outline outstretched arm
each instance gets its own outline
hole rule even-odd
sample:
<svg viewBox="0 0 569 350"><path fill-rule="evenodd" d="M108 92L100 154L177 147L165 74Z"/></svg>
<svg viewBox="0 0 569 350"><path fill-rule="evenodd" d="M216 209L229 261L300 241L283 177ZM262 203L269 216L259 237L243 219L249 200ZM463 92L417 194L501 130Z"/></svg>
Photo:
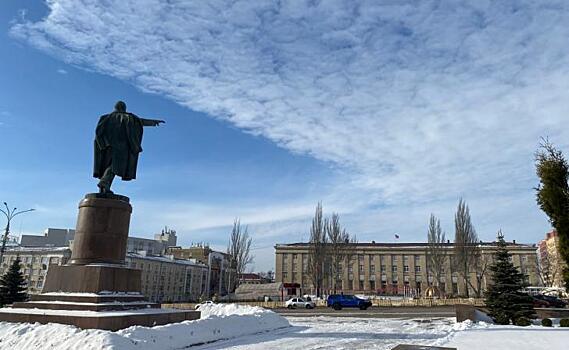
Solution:
<svg viewBox="0 0 569 350"><path fill-rule="evenodd" d="M157 126L161 123L165 123L165 121L161 120L148 119L140 118L141 121L143 126Z"/></svg>

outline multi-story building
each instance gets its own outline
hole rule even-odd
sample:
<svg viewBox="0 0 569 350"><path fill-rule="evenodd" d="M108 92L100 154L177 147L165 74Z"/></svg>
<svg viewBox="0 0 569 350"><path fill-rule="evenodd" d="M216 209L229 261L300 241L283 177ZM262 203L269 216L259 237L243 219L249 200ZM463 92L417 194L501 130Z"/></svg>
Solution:
<svg viewBox="0 0 569 350"><path fill-rule="evenodd" d="M540 276L547 288L548 287L564 288L563 274L562 272L566 265L559 252L559 239L557 231L554 229L547 233L545 238L538 243L537 256L539 260L539 264Z"/></svg>
<svg viewBox="0 0 569 350"><path fill-rule="evenodd" d="M172 256L154 256L148 255L144 252L138 253L127 253L126 262L129 267L142 270L142 292L150 301L157 302L180 302L197 301L201 297L205 295L206 288L208 267L192 259L176 259Z"/></svg>
<svg viewBox="0 0 569 350"><path fill-rule="evenodd" d="M71 255L71 250L67 247L14 247L6 249L0 265L0 275L3 275L18 257L21 262L21 270L27 282L28 293L33 294L40 293L43 288L48 269L52 265L62 265L68 262Z"/></svg>
<svg viewBox="0 0 569 350"><path fill-rule="evenodd" d="M199 244L188 248L176 247L169 247L166 253L172 255L177 259L194 259L198 262L208 266L206 289L206 296L212 296L214 295L221 296L227 295L232 283L236 277L235 268L230 267L230 258L228 254L212 250L207 244Z"/></svg>
<svg viewBox="0 0 569 350"><path fill-rule="evenodd" d="M176 231L171 230L166 227L161 233L154 235L154 239L141 238L137 237L128 237L127 242L127 252L146 252L146 254L155 255L160 255L164 254L169 247L176 245L177 240Z"/></svg>
<svg viewBox="0 0 569 350"><path fill-rule="evenodd" d="M434 284L434 278L427 268L426 251L427 243L373 243L357 243L352 251L350 261L344 261L341 271L341 291L348 293L402 294L409 290L419 293L428 285L436 284L445 295L465 295L467 286L464 280L454 268L454 252L452 243L444 244L447 258L441 271L440 281ZM275 245L276 256L275 275L276 282L281 282L286 286L294 286L294 293L301 294L316 293L308 275L309 244L305 243ZM531 285L539 285L536 262L536 245L518 244L514 242L508 243L508 249L513 256L513 262L527 277L527 282ZM483 256L487 261L491 261L496 246L495 242L480 243ZM326 293L333 290L332 282L326 279L323 284ZM489 279L489 271L482 278L482 289L485 289ZM470 280L472 285L477 286L475 271L471 273ZM469 287L469 295L474 295L473 288Z"/></svg>

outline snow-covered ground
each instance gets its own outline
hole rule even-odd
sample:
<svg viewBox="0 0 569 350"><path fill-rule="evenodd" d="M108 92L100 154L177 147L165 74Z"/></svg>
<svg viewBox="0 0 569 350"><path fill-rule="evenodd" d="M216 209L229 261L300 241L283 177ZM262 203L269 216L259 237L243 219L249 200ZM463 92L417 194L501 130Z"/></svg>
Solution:
<svg viewBox="0 0 569 350"><path fill-rule="evenodd" d="M508 326L496 326L483 323L475 324L469 322L455 323L453 318L431 319L393 319L330 317L290 317L292 327L268 333L242 337L196 347L195 350L216 349L285 349L289 350L336 349L352 350L359 349L391 349L399 344L409 344L457 347L461 350L474 349L510 349L519 350L552 349L566 349L569 341L569 329L555 328L546 328L539 326L524 327Z"/></svg>
<svg viewBox="0 0 569 350"><path fill-rule="evenodd" d="M136 326L115 332L100 330L82 330L69 325L51 324L0 323L0 349L21 350L41 350L45 349L62 350L74 349L83 350L117 349L122 350L157 350L180 349L193 345L275 330L291 326L289 322L283 317L271 311L258 307L244 306L232 304L225 305L205 305L199 308L203 315L200 320L190 321L162 326L151 327L144 327Z"/></svg>
<svg viewBox="0 0 569 350"><path fill-rule="evenodd" d="M523 327L490 325L482 322L477 324L469 322L455 323L454 318L399 319L342 317L332 316L308 317L291 317L287 319L271 311L256 307L229 305L205 305L201 307L203 319L156 327L133 327L116 332L97 330L81 330L71 326L53 324L45 325L0 323L0 349L20 350L59 349L99 350L118 349L123 350L186 349L191 346L191 350L220 349L285 349L289 350L342 349L391 349L400 343L457 347L461 350L472 349L566 349L569 341L569 328L548 328L537 326Z"/></svg>

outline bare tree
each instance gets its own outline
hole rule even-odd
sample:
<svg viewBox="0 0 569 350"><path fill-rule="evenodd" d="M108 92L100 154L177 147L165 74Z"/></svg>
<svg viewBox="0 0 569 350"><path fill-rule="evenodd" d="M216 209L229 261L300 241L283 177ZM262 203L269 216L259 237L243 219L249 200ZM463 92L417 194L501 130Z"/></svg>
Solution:
<svg viewBox="0 0 569 350"><path fill-rule="evenodd" d="M351 237L349 233L341 226L338 214L333 213L330 219L324 219L324 227L328 242L328 252L329 280L334 293L336 293L337 289L341 289L342 273L342 267L347 265L354 250L356 241L355 237Z"/></svg>
<svg viewBox="0 0 569 350"><path fill-rule="evenodd" d="M489 255L483 254L481 248L479 244L475 244L472 253L472 270L475 274L476 285L471 283L470 279L468 279L468 284L474 291L477 298L483 297L482 295L484 284L484 280L492 261Z"/></svg>
<svg viewBox="0 0 569 350"><path fill-rule="evenodd" d="M459 202L455 216L455 237L454 246L455 264L454 269L463 277L465 286L465 296L469 298L469 286L472 287L470 280L470 275L476 262L477 256L481 255L477 234L471 222L468 206L466 204L461 198Z"/></svg>
<svg viewBox="0 0 569 350"><path fill-rule="evenodd" d="M248 265L252 263L254 258L250 251L251 249L252 239L249 235L247 225L243 228L240 223L240 218L235 218L227 250L227 253L230 257L230 267L234 269L236 275L232 279L230 275L229 287L229 291L232 292L238 287L239 281L239 276L245 272Z"/></svg>
<svg viewBox="0 0 569 350"><path fill-rule="evenodd" d="M431 214L429 222L428 235L428 242L426 256L427 270L435 279L434 285L438 286L442 277L447 256L446 241L446 234L441 230L440 220Z"/></svg>
<svg viewBox="0 0 569 350"><path fill-rule="evenodd" d="M322 204L319 202L316 208L315 214L313 218L310 233L307 273L318 296L320 296L325 274L325 261L327 257L327 239L324 227L324 221L322 213Z"/></svg>

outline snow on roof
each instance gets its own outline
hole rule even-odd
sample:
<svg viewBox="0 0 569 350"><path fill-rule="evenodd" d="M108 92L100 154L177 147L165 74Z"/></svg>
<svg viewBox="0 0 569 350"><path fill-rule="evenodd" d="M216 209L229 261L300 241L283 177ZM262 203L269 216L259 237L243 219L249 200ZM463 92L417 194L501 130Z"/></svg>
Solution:
<svg viewBox="0 0 569 350"><path fill-rule="evenodd" d="M188 265L195 266L204 267L208 267L204 264L199 263L194 259L177 259L170 255L166 256L160 256L134 253L130 252L131 253L127 253L127 257L135 258L138 259L158 261L168 263Z"/></svg>

